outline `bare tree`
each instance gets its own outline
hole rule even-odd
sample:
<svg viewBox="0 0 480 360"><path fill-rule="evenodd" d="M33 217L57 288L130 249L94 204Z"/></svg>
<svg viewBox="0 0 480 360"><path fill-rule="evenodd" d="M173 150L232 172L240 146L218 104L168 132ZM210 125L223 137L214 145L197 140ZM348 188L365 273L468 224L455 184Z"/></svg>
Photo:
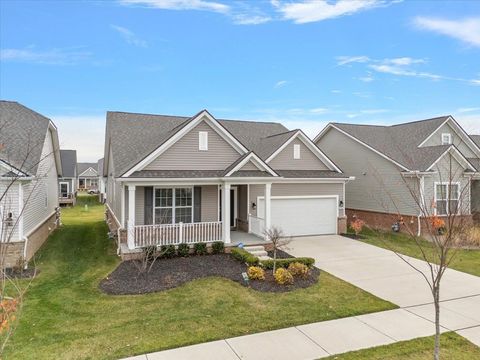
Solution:
<svg viewBox="0 0 480 360"><path fill-rule="evenodd" d="M285 248L287 244L292 240L285 237L283 231L279 227L273 226L268 229L264 229L264 234L267 240L272 244L273 252L273 273L275 274L276 269L277 255L278 250L281 250Z"/></svg>
<svg viewBox="0 0 480 360"><path fill-rule="evenodd" d="M390 213L393 208L402 229L416 245L423 259L427 265L427 271L413 263L405 256L400 253L382 238L386 247L392 251L401 259L420 274L425 280L432 295L435 313L435 329L434 360L440 360L440 305L441 283L444 275L457 253L459 243L465 244L471 240L471 219L467 216L470 212L469 208L470 200L470 180L466 177L462 167L457 166L458 162L452 154L448 153L445 157L446 161L440 162L436 165L434 171L428 174L417 172L404 175L398 186L406 187L412 201L419 214L416 222L403 221L403 210L407 201L392 194L392 189L386 186L380 173L375 175L389 201L390 208L385 210ZM424 185L428 180L429 187ZM432 193L426 193L429 188Z"/></svg>

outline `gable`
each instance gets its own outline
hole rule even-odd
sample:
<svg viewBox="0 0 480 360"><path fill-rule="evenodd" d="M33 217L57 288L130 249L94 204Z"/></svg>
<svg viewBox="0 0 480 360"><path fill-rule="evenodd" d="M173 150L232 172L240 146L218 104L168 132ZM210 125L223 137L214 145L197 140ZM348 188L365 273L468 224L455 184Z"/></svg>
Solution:
<svg viewBox="0 0 480 360"><path fill-rule="evenodd" d="M202 120L181 138L141 169L144 170L222 170L226 168L240 157L240 153L221 136L204 120ZM199 150L199 132L205 132L208 134L207 138L208 143L207 150Z"/></svg>
<svg viewBox="0 0 480 360"><path fill-rule="evenodd" d="M422 147L442 145L442 134L451 134L452 144L456 146L459 151L467 158L472 158L476 157L476 155L469 146L454 128L449 120L436 130L427 140L422 143Z"/></svg>
<svg viewBox="0 0 480 360"><path fill-rule="evenodd" d="M249 161L242 167L237 171L245 171L262 170L263 172L263 169L261 169L255 165L252 161Z"/></svg>
<svg viewBox="0 0 480 360"><path fill-rule="evenodd" d="M81 177L94 177L98 176L98 174L96 170L90 167L79 175Z"/></svg>
<svg viewBox="0 0 480 360"><path fill-rule="evenodd" d="M330 170L328 166L321 161L306 145L303 141L298 138L295 138L267 163L274 169L283 170ZM294 149L295 145L300 146L300 159L294 159Z"/></svg>

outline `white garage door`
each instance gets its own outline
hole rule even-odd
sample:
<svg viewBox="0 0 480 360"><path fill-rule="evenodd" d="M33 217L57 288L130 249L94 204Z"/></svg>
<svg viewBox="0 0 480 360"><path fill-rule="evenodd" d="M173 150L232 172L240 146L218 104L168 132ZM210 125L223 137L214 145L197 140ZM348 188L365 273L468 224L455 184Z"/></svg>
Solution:
<svg viewBox="0 0 480 360"><path fill-rule="evenodd" d="M316 235L327 234L335 234L337 231L337 197L271 197L271 225L279 227L285 235L290 236ZM264 198L259 197L257 212L258 216L263 218L264 210Z"/></svg>

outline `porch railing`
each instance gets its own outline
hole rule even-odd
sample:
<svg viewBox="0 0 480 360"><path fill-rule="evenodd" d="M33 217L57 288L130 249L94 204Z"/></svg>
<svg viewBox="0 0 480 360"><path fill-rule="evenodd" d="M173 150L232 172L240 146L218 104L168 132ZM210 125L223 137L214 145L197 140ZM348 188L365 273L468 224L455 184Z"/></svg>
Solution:
<svg viewBox="0 0 480 360"><path fill-rule="evenodd" d="M255 216L249 215L249 232L250 232L258 236L263 237L264 235L264 219Z"/></svg>
<svg viewBox="0 0 480 360"><path fill-rule="evenodd" d="M192 244L198 242L212 242L222 240L222 222L200 222L198 223L184 223L157 225L138 225L134 227L134 239L135 247L142 247L155 245L159 246L164 245L177 245L181 243L185 243Z"/></svg>

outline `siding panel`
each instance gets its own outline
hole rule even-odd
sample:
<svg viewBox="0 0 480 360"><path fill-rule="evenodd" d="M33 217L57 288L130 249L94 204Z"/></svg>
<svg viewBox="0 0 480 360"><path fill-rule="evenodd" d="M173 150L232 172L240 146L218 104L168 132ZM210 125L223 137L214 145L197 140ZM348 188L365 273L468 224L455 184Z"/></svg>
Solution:
<svg viewBox="0 0 480 360"><path fill-rule="evenodd" d="M201 187L201 201L202 199L201 208L201 222L218 221L218 185L205 185Z"/></svg>
<svg viewBox="0 0 480 360"><path fill-rule="evenodd" d="M314 154L311 151L301 140L295 139L286 147L274 158L268 163L273 169L284 170L328 170L328 167ZM294 145L300 145L300 159L294 159L293 156L294 150Z"/></svg>

